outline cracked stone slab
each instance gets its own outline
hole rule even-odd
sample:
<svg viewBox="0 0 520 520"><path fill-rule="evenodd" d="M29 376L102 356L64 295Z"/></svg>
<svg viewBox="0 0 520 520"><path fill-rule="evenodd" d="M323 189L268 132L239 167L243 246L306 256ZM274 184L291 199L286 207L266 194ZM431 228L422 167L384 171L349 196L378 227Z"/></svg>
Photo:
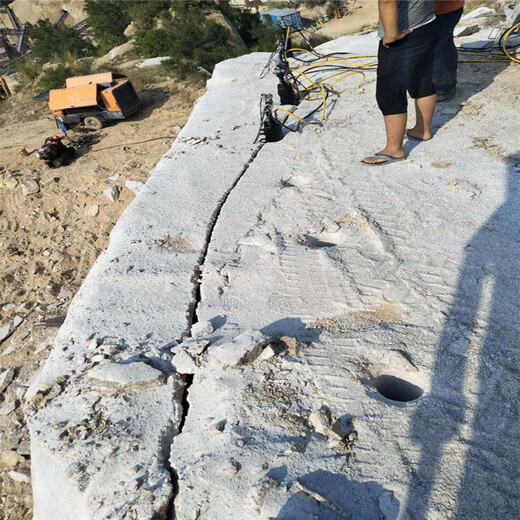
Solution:
<svg viewBox="0 0 520 520"><path fill-rule="evenodd" d="M151 520L168 515L173 494L172 470L168 461L169 447L182 421L182 398L185 381L172 364L173 347L183 341L189 332L191 311L195 298L194 277L198 270L216 209L259 147L253 143L257 130L257 107L261 92L275 88L276 80L270 77L250 85L248 77L258 77L268 56L265 52L253 54L217 65L205 95L197 103L189 121L112 230L108 249L99 257L70 306L66 320L59 331L50 357L27 392L25 410L31 434L32 481L35 519L74 518L81 520Z"/></svg>
<svg viewBox="0 0 520 520"><path fill-rule="evenodd" d="M183 431L173 439L171 458L179 477L179 492L175 502L178 519L191 519L201 515L211 520L224 519L235 520L282 518L288 520L319 518L324 520L384 518L396 520L396 516L387 515L393 493L388 487L391 483L359 483L359 474L353 462L358 448L365 449L361 432L359 441L338 443L337 422L347 423L335 417L346 410L342 408L329 410L328 431L321 431L312 424L311 417L322 408L325 397L315 391L312 374L302 361L281 352L263 361L260 356L248 364L226 369L214 360L211 345L203 357L188 393L189 411ZM350 417L351 426L364 431L364 419ZM309 351L315 347L307 344Z"/></svg>
<svg viewBox="0 0 520 520"><path fill-rule="evenodd" d="M340 97L324 125L314 125L257 149L251 145L257 130L257 100L261 92L275 92L275 81L251 81L266 63L267 55L256 54L219 64L208 92L196 106L191 120L112 232L109 249L101 256L74 300L50 359L28 393L27 415L31 430L36 519L75 517L81 520L152 519L174 513L179 520L303 519L438 518L519 518L517 481L520 453L515 440L518 349L518 174L509 166L517 153L517 120L504 117L504 89L492 78L502 65L479 72L490 83L485 90L463 89L483 110L438 112L435 139L410 151L408 160L380 169L362 167L360 157L380 148L384 135L374 97L374 79ZM111 397L93 393L87 373L101 363L144 363L165 374L166 383ZM206 339L189 338L192 312L200 323L221 317L220 326ZM348 51L348 38L326 44L327 51ZM476 82L468 71L461 70L460 84ZM177 475L178 494L173 505L173 475ZM260 350L263 340L257 330L272 342Z"/></svg>

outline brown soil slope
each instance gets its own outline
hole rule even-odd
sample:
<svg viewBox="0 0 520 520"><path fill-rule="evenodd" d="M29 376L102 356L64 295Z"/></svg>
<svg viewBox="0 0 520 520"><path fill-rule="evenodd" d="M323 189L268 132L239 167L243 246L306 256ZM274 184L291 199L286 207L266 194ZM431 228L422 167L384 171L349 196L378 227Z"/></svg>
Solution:
<svg viewBox="0 0 520 520"><path fill-rule="evenodd" d="M145 107L142 112L124 122L105 128L97 134L70 133L70 138L97 141L90 149L84 148L75 162L67 167L51 169L33 155L26 157L17 152L21 148L32 150L41 146L45 138L57 132L53 122L49 117L46 104L17 96L0 109L0 328L10 323L17 316L24 319L12 336L0 344L0 373L9 368L15 369L13 381L0 395L0 519L25 520L32 518L30 484L12 479L21 477L12 471L24 471L30 467L30 454L27 431L21 408L21 402L30 378L47 356L57 329L63 320L71 299L100 252L106 247L110 230L135 194L124 185L127 179L146 180L152 168L166 151L191 112L195 100L202 92L202 87L171 82L150 85L141 95ZM102 191L115 185L121 190L118 202L111 202ZM24 195L25 184L31 180L38 182L39 193Z"/></svg>

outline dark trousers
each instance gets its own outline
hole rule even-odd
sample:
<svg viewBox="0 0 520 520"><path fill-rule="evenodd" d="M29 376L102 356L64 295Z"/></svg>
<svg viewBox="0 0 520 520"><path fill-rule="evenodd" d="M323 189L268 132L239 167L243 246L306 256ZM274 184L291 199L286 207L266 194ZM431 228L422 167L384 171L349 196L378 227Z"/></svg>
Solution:
<svg viewBox="0 0 520 520"><path fill-rule="evenodd" d="M432 22L426 25L416 29L406 37L393 43L386 47L380 42L379 46L376 94L378 105L384 116L405 113L407 112L407 92L414 99L435 95L435 88L432 81L433 59L433 51L435 39L435 31Z"/></svg>
<svg viewBox="0 0 520 520"><path fill-rule="evenodd" d="M433 81L437 94L442 95L447 95L456 87L457 79L458 54L453 37L453 32L463 13L463 8L446 14L438 15L433 23L435 28L434 62L433 65Z"/></svg>

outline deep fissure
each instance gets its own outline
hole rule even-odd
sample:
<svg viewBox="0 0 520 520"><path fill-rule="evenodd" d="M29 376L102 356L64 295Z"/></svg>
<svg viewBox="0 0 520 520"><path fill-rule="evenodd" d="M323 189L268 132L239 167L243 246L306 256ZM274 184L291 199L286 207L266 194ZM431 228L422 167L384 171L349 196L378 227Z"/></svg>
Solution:
<svg viewBox="0 0 520 520"><path fill-rule="evenodd" d="M253 151L250 158L244 166L242 170L230 187L219 201L211 219L210 225L207 232L204 246L199 261L192 278L194 284L193 293L193 300L189 307L188 316L188 326L184 337L191 337L191 330L194 324L198 323L199 319L197 311L201 301L202 269L205 263L216 226L223 209L229 197L249 168L255 159L265 143L260 143ZM194 378L194 374L184 374L185 382L182 393L181 402L181 418L178 429L177 435L181 434L184 428L190 408L188 397L190 388L193 383ZM179 493L179 479L177 474L170 461L169 453L166 459L166 463L171 475L173 490L167 513L167 520L176 520L175 500ZM170 447L170 450L174 441L173 437Z"/></svg>

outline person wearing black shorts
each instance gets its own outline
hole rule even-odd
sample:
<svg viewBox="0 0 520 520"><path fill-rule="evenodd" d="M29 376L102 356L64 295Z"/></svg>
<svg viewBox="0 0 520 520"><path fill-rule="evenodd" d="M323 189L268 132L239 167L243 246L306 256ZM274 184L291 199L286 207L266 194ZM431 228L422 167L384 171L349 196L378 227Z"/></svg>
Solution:
<svg viewBox="0 0 520 520"><path fill-rule="evenodd" d="M387 140L385 148L372 156L363 159L364 164L381 165L405 159L403 144L405 133L409 140L424 141L431 139L431 124L436 102L435 88L432 79L434 45L435 41L434 14L434 0L379 0L380 28L381 41L379 45L376 96L379 107L384 117ZM415 100L416 112L416 125L406 132L407 115L407 93Z"/></svg>

